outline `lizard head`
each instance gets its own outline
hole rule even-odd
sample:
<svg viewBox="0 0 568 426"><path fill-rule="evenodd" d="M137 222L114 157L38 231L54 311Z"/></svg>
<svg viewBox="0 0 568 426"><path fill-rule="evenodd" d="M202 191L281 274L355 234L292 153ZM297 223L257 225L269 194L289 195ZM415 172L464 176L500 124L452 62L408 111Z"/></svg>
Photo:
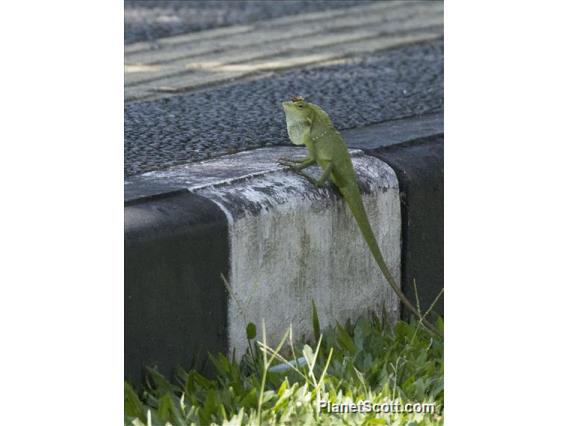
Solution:
<svg viewBox="0 0 568 426"><path fill-rule="evenodd" d="M283 102L282 105L286 118L287 129L291 142L296 145L303 145L303 135L307 129L309 131L313 118L313 110L310 104L301 97L295 95L291 101Z"/></svg>
<svg viewBox="0 0 568 426"><path fill-rule="evenodd" d="M282 103L283 108L286 116L287 123L292 124L308 124L312 121L311 118L314 112L312 107L310 103L306 102L303 97L299 96L294 96L291 101L287 101Z"/></svg>

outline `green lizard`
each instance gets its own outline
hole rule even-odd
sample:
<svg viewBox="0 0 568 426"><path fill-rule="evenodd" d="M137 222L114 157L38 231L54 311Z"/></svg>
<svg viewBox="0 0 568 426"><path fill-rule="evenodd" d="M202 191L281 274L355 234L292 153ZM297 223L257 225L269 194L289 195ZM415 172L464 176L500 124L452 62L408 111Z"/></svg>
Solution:
<svg viewBox="0 0 568 426"><path fill-rule="evenodd" d="M388 268L379 247L365 211L352 162L346 145L340 133L335 129L331 120L327 113L317 105L307 102L301 97L295 97L290 101L282 103L286 118L288 134L292 143L296 145L306 145L308 152L308 156L300 160L280 159L279 163L287 167L306 178L316 186L321 187L329 180L336 186L349 207L376 262L390 286L408 309L424 322L427 327L439 334L436 328L424 320L400 289ZM322 175L317 181L301 170L317 163L322 171Z"/></svg>

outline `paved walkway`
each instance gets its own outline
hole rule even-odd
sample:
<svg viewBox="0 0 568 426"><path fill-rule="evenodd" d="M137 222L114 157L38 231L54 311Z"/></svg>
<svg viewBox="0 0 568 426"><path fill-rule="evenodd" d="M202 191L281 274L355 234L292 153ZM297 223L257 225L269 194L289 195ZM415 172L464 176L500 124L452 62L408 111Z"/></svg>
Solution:
<svg viewBox="0 0 568 426"><path fill-rule="evenodd" d="M342 62L347 57L366 54L407 44L440 38L443 31L443 7L441 2L384 2L352 8L289 16L250 25L227 27L161 39L155 42L130 44L125 49L125 100L151 99L194 89L279 70L307 65Z"/></svg>
<svg viewBox="0 0 568 426"><path fill-rule="evenodd" d="M277 18L283 16L301 14L340 8L359 6L363 4L389 0L288 0L284 1L262 0L249 1L223 0L185 0L181 1L161 0L125 0L124 8L125 18L125 45L143 41L152 41L160 38L193 32L234 25L242 25Z"/></svg>
<svg viewBox="0 0 568 426"><path fill-rule="evenodd" d="M262 146L288 144L280 102L294 95L302 95L324 107L330 114L339 129L352 129L392 120L437 112L443 110L443 4L438 2L393 1L282 17L251 24L219 28L146 42L126 45L125 98L125 173L130 175Z"/></svg>

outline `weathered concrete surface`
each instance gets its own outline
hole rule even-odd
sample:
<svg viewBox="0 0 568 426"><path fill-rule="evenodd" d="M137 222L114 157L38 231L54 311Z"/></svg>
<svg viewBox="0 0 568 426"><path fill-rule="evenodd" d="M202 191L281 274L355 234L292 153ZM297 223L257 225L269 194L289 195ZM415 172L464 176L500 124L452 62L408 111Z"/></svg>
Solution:
<svg viewBox="0 0 568 426"><path fill-rule="evenodd" d="M399 317L398 300L382 276L344 203L330 189L320 190L289 172L265 172L250 179L234 179L220 185L209 185L192 191L210 199L222 207L229 219L230 251L230 281L233 297L228 300L229 346L241 355L246 349L245 329L247 322L266 323L268 344L276 344L290 324L297 336L312 334L310 301L316 302L322 327L355 318L367 311L380 311L383 307L392 321ZM369 217L395 279L399 279L400 257L400 209L397 180L392 170L382 162L362 155L355 155L354 163L365 192L364 198ZM241 156L240 161L246 164L260 164L260 155L272 162L286 150L274 149Z"/></svg>
<svg viewBox="0 0 568 426"><path fill-rule="evenodd" d="M228 302L228 344L241 356L247 347L245 332L247 322L266 323L269 343L276 343L291 323L296 336L311 335L311 301L316 302L322 327L358 317L366 311L385 311L392 321L400 316L399 302L376 265L347 207L332 188L316 189L302 178L277 165L276 160L281 157L300 157L305 154L304 149L282 147L261 149L205 162L137 176L128 185L141 188L135 196L185 188L217 204L227 217L229 233L230 261L229 281L232 290ZM388 265L396 280L400 278L400 205L398 183L393 170L382 161L355 151L353 161L359 178L368 215Z"/></svg>

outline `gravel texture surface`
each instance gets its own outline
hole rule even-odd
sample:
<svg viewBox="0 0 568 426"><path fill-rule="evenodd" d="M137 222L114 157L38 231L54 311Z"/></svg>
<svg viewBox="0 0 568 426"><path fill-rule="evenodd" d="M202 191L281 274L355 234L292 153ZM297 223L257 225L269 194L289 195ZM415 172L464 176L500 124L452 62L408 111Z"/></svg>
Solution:
<svg viewBox="0 0 568 426"><path fill-rule="evenodd" d="M129 103L125 107L125 175L131 175L183 163L201 160L257 147L289 144L286 132L284 116L280 103L296 95L301 95L323 107L330 115L338 129L355 128L390 120L443 110L443 40L406 47L351 60L347 63L294 70L255 80L246 81L153 101Z"/></svg>
<svg viewBox="0 0 568 426"><path fill-rule="evenodd" d="M143 41L149 41L159 38L224 26L250 23L266 19L272 19L282 16L363 5L370 1L341 1L317 0L313 1L299 0L273 1L267 0L257 1L132 1L126 0L125 5L125 44Z"/></svg>

